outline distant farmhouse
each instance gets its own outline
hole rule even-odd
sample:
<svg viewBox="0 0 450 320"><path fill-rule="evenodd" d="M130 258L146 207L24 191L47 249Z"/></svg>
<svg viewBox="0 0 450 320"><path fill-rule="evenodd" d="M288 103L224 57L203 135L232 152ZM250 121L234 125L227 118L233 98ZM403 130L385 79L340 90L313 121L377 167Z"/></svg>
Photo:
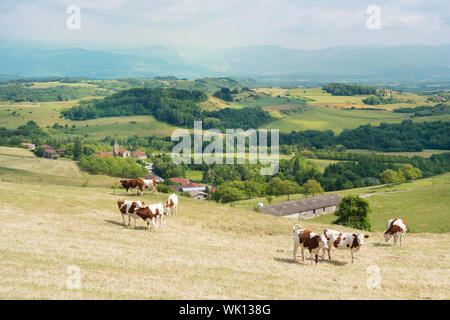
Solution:
<svg viewBox="0 0 450 320"><path fill-rule="evenodd" d="M267 214L282 217L300 220L309 219L325 214L332 213L336 211L340 202L342 197L335 195L323 195L315 197L286 202L267 206L261 208L261 212Z"/></svg>
<svg viewBox="0 0 450 320"><path fill-rule="evenodd" d="M193 198L197 200L206 200L208 195L206 192L206 187L208 187L204 184L200 184L193 182L192 183L189 179L183 178L170 178L171 181L177 184L178 185L171 185L172 189L176 192L188 192L192 197ZM213 192L215 191L215 188L210 187L210 191Z"/></svg>
<svg viewBox="0 0 450 320"><path fill-rule="evenodd" d="M44 154L42 155L46 158L51 159L55 159L57 158L57 154L51 146L47 145L41 145L41 148L45 149L44 150Z"/></svg>
<svg viewBox="0 0 450 320"><path fill-rule="evenodd" d="M27 147L31 150L34 150L35 148L35 144L24 142L22 143L21 144L21 145Z"/></svg>

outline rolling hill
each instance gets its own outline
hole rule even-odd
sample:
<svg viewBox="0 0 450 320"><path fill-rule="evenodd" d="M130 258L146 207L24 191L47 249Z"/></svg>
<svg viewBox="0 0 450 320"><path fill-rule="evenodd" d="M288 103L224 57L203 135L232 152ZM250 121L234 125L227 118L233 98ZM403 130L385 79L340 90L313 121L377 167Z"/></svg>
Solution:
<svg viewBox="0 0 450 320"><path fill-rule="evenodd" d="M166 217L163 222L163 230L149 232L141 221L136 229L124 227L115 202L124 192L113 194L111 189L103 187L82 188L73 184L57 184L44 178L39 184L4 181L0 185L0 221L2 228L0 235L0 294L3 298L70 299L268 299L335 299L337 289L343 299L446 299L449 295L449 288L444 280L448 275L448 251L442 243L450 240L449 233L439 234L423 233L406 235L403 248L385 245L381 232L369 233L370 237L356 256L355 264L351 265L348 251L334 252L334 261L320 261L316 267L298 260L298 264L292 264L292 221L260 214L253 211L181 197L179 215ZM69 272L74 266L80 270L82 288L75 290L67 288ZM367 286L369 268L379 267L381 278L380 288L369 290ZM145 195L140 197L148 203L165 200L168 195ZM319 231L328 225L307 221L304 226ZM384 203L388 206L392 198L386 197ZM138 199L135 195L128 194L131 199ZM410 225L417 230L417 226L411 221ZM338 230L352 230L339 227ZM15 150L5 150L10 154ZM47 168L41 174L46 175Z"/></svg>

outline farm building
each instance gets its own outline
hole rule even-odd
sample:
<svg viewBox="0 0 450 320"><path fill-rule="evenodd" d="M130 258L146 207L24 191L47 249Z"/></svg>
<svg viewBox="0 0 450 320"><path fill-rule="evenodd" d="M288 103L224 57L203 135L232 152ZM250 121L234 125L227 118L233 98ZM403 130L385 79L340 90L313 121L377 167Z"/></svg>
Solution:
<svg viewBox="0 0 450 320"><path fill-rule="evenodd" d="M192 191L188 191L191 195L193 199L198 200L206 200L208 195L207 193L200 191L194 190L190 190Z"/></svg>
<svg viewBox="0 0 450 320"><path fill-rule="evenodd" d="M146 153L142 151L135 151L132 153L132 157L135 159L139 159L143 160L147 158Z"/></svg>
<svg viewBox="0 0 450 320"><path fill-rule="evenodd" d="M272 205L260 208L262 213L269 214L276 216L301 220L313 218L325 214L333 213L337 210L339 202L341 201L342 197L335 195L323 195L315 197L286 202Z"/></svg>
<svg viewBox="0 0 450 320"><path fill-rule="evenodd" d="M21 143L22 146L26 146L27 147L31 150L34 150L35 148L35 144L29 143L23 142L25 143Z"/></svg>

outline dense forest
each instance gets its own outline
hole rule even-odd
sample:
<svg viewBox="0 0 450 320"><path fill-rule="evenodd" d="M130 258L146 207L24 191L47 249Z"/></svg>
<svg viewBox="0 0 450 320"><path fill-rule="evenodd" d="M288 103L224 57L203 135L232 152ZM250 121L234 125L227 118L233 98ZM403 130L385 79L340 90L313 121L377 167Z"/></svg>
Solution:
<svg viewBox="0 0 450 320"><path fill-rule="evenodd" d="M296 145L300 147L322 149L328 147L334 147L338 145L342 145L349 149L366 149L390 152L404 152L421 151L424 149L437 149L450 150L450 123L438 121L433 122L415 123L411 120L405 120L398 124L390 124L382 123L378 126L364 125L354 129L344 129L341 134L337 136L330 130L325 131L309 130L297 132L293 131L290 133L280 133L280 145Z"/></svg>
<svg viewBox="0 0 450 320"><path fill-rule="evenodd" d="M450 150L450 123L440 121L420 123L415 123L410 120L405 120L399 124L387 124L383 123L378 126L365 125L355 129L350 130L344 129L342 133L337 137L336 142L350 149L366 149L391 152L396 151L421 151L424 149L439 149Z"/></svg>
<svg viewBox="0 0 450 320"><path fill-rule="evenodd" d="M157 119L175 125L185 127L192 128L194 120L202 120L204 129L213 128L221 129L229 127L246 129L258 127L265 123L269 122L272 118L268 113L260 108L255 108L231 109L227 108L215 111L204 111L197 103L207 100L206 94L201 91L195 90L189 90L153 88L137 88L120 91L102 100L97 100L81 101L78 105L66 110L62 111L62 115L67 118L73 120L85 120L103 117L140 115L152 115Z"/></svg>
<svg viewBox="0 0 450 320"><path fill-rule="evenodd" d="M375 95L377 92L377 88L368 86L357 85L340 83L331 83L324 86L323 89L327 92L337 96L343 96L366 95L370 95L368 94Z"/></svg>
<svg viewBox="0 0 450 320"><path fill-rule="evenodd" d="M45 141L48 137L48 134L43 131L36 122L30 120L27 124L20 126L16 129L8 129L0 126L0 145L11 146L19 146L23 142L37 143Z"/></svg>

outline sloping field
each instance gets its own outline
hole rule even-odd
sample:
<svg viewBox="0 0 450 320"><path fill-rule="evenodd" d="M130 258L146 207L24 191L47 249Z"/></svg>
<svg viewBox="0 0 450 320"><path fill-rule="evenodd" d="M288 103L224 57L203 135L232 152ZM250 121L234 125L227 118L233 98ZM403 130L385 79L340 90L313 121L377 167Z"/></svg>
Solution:
<svg viewBox="0 0 450 320"><path fill-rule="evenodd" d="M406 220L409 226L409 231L416 233L419 232L450 232L450 174L447 174L447 182L444 184L439 184L408 190L403 190L380 193L369 194L368 200L373 211L370 215L370 219L373 229L379 231L385 231L388 220L395 217L400 217ZM330 223L337 218L333 215L325 215L314 219L314 221L324 223Z"/></svg>
<svg viewBox="0 0 450 320"><path fill-rule="evenodd" d="M80 171L78 167L73 161L69 160L53 160L42 158L37 158L25 157L19 158L14 156L10 156L0 155L0 167L4 167L8 168L19 169L37 173L45 172L46 174L59 176L72 177L82 177L82 173Z"/></svg>
<svg viewBox="0 0 450 320"><path fill-rule="evenodd" d="M94 298L117 299L127 298L148 299L160 298L189 299L352 299L446 299L450 298L449 277L449 252L444 244L450 240L450 234L407 234L403 247L384 246L381 233L370 233L370 239L356 256L355 265L350 264L349 252L335 252L333 262L321 262L316 266L305 263L292 264L292 222L246 210L231 209L227 206L181 198L179 215L165 218L162 231L148 232L141 221L137 229L122 226L115 202L118 196L105 189L44 185L25 185L3 182L0 186L0 199L2 203L0 210L0 296L4 298L85 299ZM81 289L68 289L66 284L70 279L72 266L80 269ZM374 277L369 271L379 267L380 289L368 289L367 284ZM164 200L165 196L148 196L142 197L148 202ZM303 223L307 227L320 231L324 225Z"/></svg>
<svg viewBox="0 0 450 320"><path fill-rule="evenodd" d="M344 128L351 129L367 124L378 125L383 122L386 123L398 123L409 118L406 114L395 113L384 111L353 110L345 109L335 109L324 107L311 107L303 112L287 117L272 122L266 126L269 129L278 129L282 132L298 131L305 130L331 130L339 134ZM446 121L450 121L450 117L444 116L433 116L416 118L413 120L418 122L439 120Z"/></svg>
<svg viewBox="0 0 450 320"><path fill-rule="evenodd" d="M2 183L7 182L19 182L25 184L33 184L44 185L49 184L56 185L75 186L79 187L83 185L102 187L109 187L113 184L116 185L118 180L117 178L99 175L92 175L81 172L75 162L69 159L59 160L52 160L36 157L28 150L17 148L0 147L0 180Z"/></svg>
<svg viewBox="0 0 450 320"><path fill-rule="evenodd" d="M394 217L403 217L410 225L409 231L414 233L427 232L439 233L444 232L450 232L450 187L450 173L445 174L425 179L421 179L411 183L404 183L396 185L384 185L329 192L329 194L336 194L343 196L350 194L356 194L367 198L373 210L369 217L372 225L375 231L385 231L387 220ZM237 208L254 209L258 202L268 205L268 201L264 198L257 198L231 203L231 206ZM314 221L322 223L331 223L337 218L333 214L329 214L307 221ZM274 197L272 204L288 201L288 195ZM305 194L294 194L289 197L291 201L305 198Z"/></svg>

